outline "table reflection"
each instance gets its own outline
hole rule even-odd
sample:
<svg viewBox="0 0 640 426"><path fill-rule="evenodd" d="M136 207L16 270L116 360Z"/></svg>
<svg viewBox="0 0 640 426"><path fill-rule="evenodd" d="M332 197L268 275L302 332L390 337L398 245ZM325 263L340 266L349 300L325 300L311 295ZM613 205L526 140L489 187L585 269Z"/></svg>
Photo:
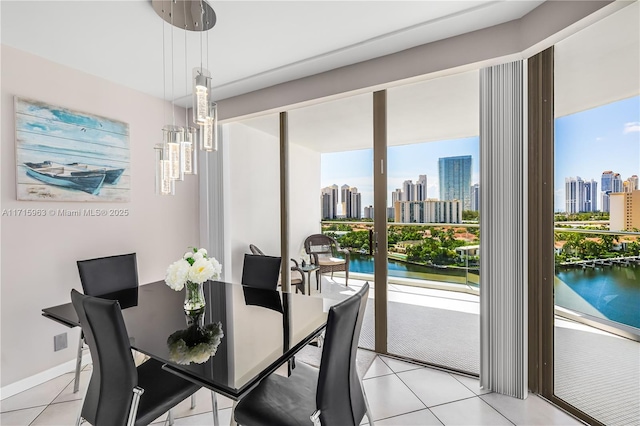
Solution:
<svg viewBox="0 0 640 426"><path fill-rule="evenodd" d="M221 322L210 323L205 325L205 316L203 311L198 313L185 314L187 327L188 328L176 331L169 336L167 340L167 344L169 349L169 357L171 361L181 365L187 365L192 363L201 364L206 362L215 355L224 335Z"/></svg>

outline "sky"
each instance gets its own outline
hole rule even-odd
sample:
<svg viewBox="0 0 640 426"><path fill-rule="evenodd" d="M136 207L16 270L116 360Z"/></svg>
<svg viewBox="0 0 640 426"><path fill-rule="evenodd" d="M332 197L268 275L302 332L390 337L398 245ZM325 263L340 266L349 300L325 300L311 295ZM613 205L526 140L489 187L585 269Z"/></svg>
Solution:
<svg viewBox="0 0 640 426"><path fill-rule="evenodd" d="M565 211L564 178L579 176L586 180L597 180L599 192L602 185L600 179L603 171L610 170L620 174L623 181L634 174L640 176L640 95L555 119L555 173L554 186L556 211ZM428 198L438 198L438 158L465 155L472 155L472 184L479 182L479 137L388 147L388 176L387 205L391 204L391 193L406 180L416 182L420 174L427 174ZM373 149L321 154L321 188L334 184L355 186L362 195L362 207L373 205Z"/></svg>
<svg viewBox="0 0 640 426"><path fill-rule="evenodd" d="M603 171L610 170L621 175L623 181L634 174L640 176L640 96L630 98L555 119L555 174L554 183L556 211L565 211L565 178L579 176L586 180L595 180L598 184L598 193L601 189L601 176ZM601 208L599 197L597 208Z"/></svg>
<svg viewBox="0 0 640 426"><path fill-rule="evenodd" d="M406 180L412 180L415 184L420 174L427 174L427 197L432 198L438 198L439 193L438 172L438 158L465 155L472 155L472 184L477 183L479 178L479 137L388 147L388 178L387 205L391 205L391 193L397 188L402 188L402 183ZM326 187L335 184L339 187L345 184L358 188L358 192L362 193L361 207L373 205L373 149L361 150L322 154L321 161L321 187Z"/></svg>

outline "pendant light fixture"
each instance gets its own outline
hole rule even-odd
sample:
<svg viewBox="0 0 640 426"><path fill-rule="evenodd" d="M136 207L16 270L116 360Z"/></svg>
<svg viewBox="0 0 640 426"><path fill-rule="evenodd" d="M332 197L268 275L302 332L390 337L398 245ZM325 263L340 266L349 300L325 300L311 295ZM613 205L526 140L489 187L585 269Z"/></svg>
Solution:
<svg viewBox="0 0 640 426"><path fill-rule="evenodd" d="M215 11L203 0L152 0L152 5L157 14L163 19L163 88L166 100L165 22L170 24L171 38L171 90L172 124L163 127L163 142L154 146L156 154L156 193L160 195L173 195L175 191L175 180L184 180L184 174L197 174L197 141L200 141L200 149L206 151L217 150L217 105L211 100L211 73L203 66L202 33L212 29L216 22ZM195 68L192 75L193 97L193 105L192 114L194 122L199 128L189 126L188 112L185 108L185 128L177 126L175 122L174 87L174 27L184 30L185 52L185 90L188 90L188 56L187 31L200 31L200 67Z"/></svg>

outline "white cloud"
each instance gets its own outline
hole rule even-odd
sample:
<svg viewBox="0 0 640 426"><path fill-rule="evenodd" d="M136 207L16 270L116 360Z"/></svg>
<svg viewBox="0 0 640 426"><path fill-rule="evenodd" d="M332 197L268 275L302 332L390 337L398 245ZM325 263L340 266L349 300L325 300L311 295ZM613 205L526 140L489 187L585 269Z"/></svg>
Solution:
<svg viewBox="0 0 640 426"><path fill-rule="evenodd" d="M625 123L624 127L623 134L627 134L633 132L640 132L640 122L628 122L630 123Z"/></svg>

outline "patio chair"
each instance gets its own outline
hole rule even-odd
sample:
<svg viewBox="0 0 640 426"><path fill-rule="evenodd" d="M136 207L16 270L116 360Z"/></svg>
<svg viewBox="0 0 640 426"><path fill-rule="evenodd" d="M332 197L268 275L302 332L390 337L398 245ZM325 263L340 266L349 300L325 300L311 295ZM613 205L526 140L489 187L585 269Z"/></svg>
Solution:
<svg viewBox="0 0 640 426"><path fill-rule="evenodd" d="M313 263L319 266L319 270L316 272L317 276L317 281L319 284L321 274L331 272L331 278L333 278L333 273L339 271L345 271L345 285L348 286L349 270L349 259L350 255L348 250L340 248L339 243L332 237L322 234L315 234L306 238L304 245L306 253L311 256ZM344 258L337 257L340 253Z"/></svg>

